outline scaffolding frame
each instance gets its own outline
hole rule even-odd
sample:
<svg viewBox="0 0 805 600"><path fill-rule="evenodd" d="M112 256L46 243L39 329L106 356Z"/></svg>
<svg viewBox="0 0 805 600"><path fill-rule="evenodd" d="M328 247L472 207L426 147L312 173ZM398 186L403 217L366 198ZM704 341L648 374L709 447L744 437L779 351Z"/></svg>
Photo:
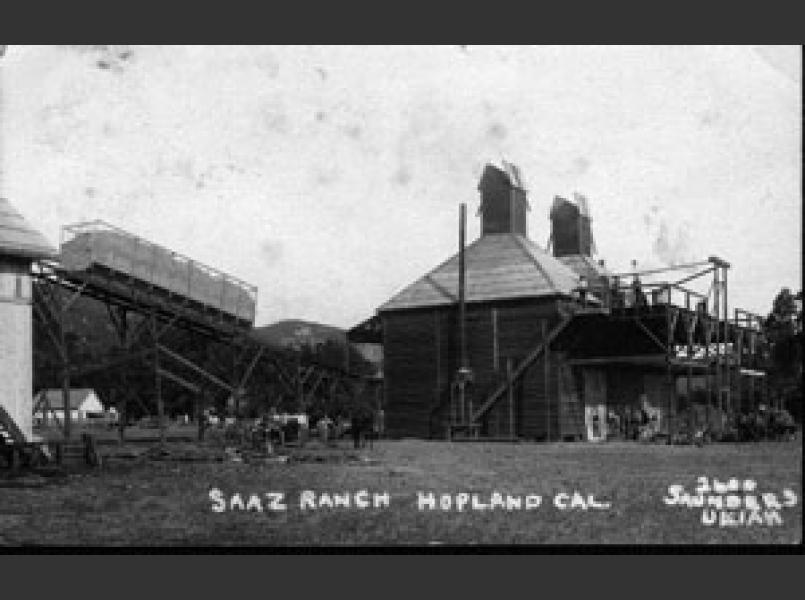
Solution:
<svg viewBox="0 0 805 600"><path fill-rule="evenodd" d="M64 411L63 423L57 423L65 441L72 438L72 422L69 406L71 379L101 371L113 370L118 372L124 396L118 400L120 439L124 439L128 402L137 401L146 415L151 413L137 395L129 392L126 366L136 361L149 361L153 370L160 445L166 442L165 399L163 395L163 381L168 380L196 395L195 408L199 424L199 439L203 436L201 415L218 393L234 400L234 414L239 418L241 401L250 380L259 364L270 369L273 379L283 390L278 401L288 397L295 399L299 411L304 412L316 395L325 394L330 400L338 393L353 394L359 377L350 373L348 364L338 369L314 363L303 364L298 356L290 357L287 352L272 349L253 337L251 325L208 307L200 310L187 299L150 290L130 276L122 282L120 273L98 268L91 273L66 271L57 262L41 261L33 269L33 287L34 323L42 328L57 352ZM101 302L115 331L117 344L112 355L90 364L77 364L68 347L67 328L70 312L76 301L83 297ZM203 339L207 349L205 364L198 364L169 343L169 334L181 330ZM212 373L210 349L214 343L226 349L229 357L228 376L222 377ZM34 411L41 410L45 416L54 413L50 407L36 405ZM176 366L192 373L190 377L176 372ZM131 315L138 315L140 320L132 325Z"/></svg>
<svg viewBox="0 0 805 600"><path fill-rule="evenodd" d="M593 281L576 289L573 298L558 302L559 313L564 317L513 370L507 370L506 379L496 386L470 415L469 424L480 429L481 421L490 409L505 397L511 398L513 388L540 355L547 356L555 342L559 341L571 324L579 323L586 318L602 318L613 322L626 321L633 323L653 345L658 356L662 356L665 375L667 427L664 432L670 444L677 432L678 399L673 373L685 373L688 397L694 370L706 374L708 423L714 410L727 415L736 412L732 394L733 382L738 382L738 404L740 408L740 372L745 366L761 371L766 367L764 353L767 343L762 331L762 317L737 307L730 316L728 301L728 277L729 263L713 255L706 260L674 266L611 275L612 286ZM666 281L643 284L639 282L639 277L689 269L698 269L695 273ZM712 279L706 295L691 289L687 283L710 275ZM640 363L637 356L593 359L598 364L628 360ZM619 279L632 276L633 282L621 285ZM764 387L763 397L767 400L768 392ZM546 359L546 383L548 366Z"/></svg>

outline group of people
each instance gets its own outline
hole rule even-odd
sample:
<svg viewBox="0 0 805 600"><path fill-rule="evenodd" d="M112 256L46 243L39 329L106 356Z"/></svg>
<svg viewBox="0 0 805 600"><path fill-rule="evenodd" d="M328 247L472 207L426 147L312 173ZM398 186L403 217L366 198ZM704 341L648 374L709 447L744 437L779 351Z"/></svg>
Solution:
<svg viewBox="0 0 805 600"><path fill-rule="evenodd" d="M642 283L636 274L631 283L628 296L625 290L621 287L620 278L616 276L611 279L611 283L609 291L609 303L612 308L637 307L644 307L648 305L648 299L643 289Z"/></svg>
<svg viewBox="0 0 805 600"><path fill-rule="evenodd" d="M610 408L607 412L607 427L610 437L615 435L626 440L637 440L647 438L659 431L659 416L648 407L644 406L639 407L626 404L618 409Z"/></svg>
<svg viewBox="0 0 805 600"><path fill-rule="evenodd" d="M730 428L734 430L737 441L759 441L763 439L781 440L788 439L794 436L797 430L796 423L790 413L783 409L770 409L762 405L756 411L744 412L734 415Z"/></svg>
<svg viewBox="0 0 805 600"><path fill-rule="evenodd" d="M316 429L322 443L327 444L332 440L340 438L346 433L350 434L355 449L360 449L368 445L372 448L373 441L381 437L384 429L384 414L382 409L375 411L357 411L348 419L340 418L336 421L325 415L318 419L316 423Z"/></svg>
<svg viewBox="0 0 805 600"><path fill-rule="evenodd" d="M384 432L384 413L382 409L376 410L365 409L337 415L334 419L326 414L309 419L307 415L280 415L273 409L268 413L263 415L246 429L241 428L255 446L263 446L267 444L284 446L287 442L297 441L301 444L305 443L311 433L315 433L323 444L328 445L345 436L351 436L355 450L372 445L374 440L381 438ZM204 414L200 422L201 432L210 426Z"/></svg>

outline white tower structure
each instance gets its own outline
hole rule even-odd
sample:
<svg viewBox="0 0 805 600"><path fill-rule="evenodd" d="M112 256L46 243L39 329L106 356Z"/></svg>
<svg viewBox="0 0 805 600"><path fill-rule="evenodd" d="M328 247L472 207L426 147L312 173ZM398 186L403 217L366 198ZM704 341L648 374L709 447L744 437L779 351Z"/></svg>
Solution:
<svg viewBox="0 0 805 600"><path fill-rule="evenodd" d="M32 228L5 198L0 198L0 430L21 432L28 441L32 436L32 381L33 377L31 264L38 259L55 257L56 252L42 235Z"/></svg>

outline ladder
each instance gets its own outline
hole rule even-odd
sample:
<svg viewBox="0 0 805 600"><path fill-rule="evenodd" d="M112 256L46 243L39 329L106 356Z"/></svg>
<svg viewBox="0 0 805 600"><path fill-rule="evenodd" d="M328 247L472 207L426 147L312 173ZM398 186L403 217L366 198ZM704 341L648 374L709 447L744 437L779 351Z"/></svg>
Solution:
<svg viewBox="0 0 805 600"><path fill-rule="evenodd" d="M9 468L13 471L17 470L20 464L32 465L48 457L43 448L43 443L27 439L25 435L4 407L0 404L0 453L8 464Z"/></svg>

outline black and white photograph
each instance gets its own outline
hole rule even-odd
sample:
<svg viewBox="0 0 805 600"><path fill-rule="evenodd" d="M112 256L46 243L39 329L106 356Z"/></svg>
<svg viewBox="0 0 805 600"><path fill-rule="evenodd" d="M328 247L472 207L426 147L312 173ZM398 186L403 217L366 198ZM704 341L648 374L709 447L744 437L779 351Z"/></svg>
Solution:
<svg viewBox="0 0 805 600"><path fill-rule="evenodd" d="M547 548L791 548L802 547L802 49L798 46L395 45L391 46L0 45L0 551L143 550L162 553L208 551L464 552L491 548L537 552Z"/></svg>

